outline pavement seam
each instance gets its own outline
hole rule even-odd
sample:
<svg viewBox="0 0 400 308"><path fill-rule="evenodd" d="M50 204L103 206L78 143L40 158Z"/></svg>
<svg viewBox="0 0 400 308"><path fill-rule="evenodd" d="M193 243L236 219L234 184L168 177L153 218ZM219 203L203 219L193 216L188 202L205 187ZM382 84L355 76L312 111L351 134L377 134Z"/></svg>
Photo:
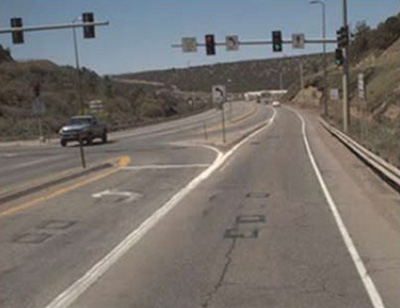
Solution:
<svg viewBox="0 0 400 308"><path fill-rule="evenodd" d="M207 308L222 285L223 285L225 277L228 271L229 267L233 260L232 254L235 248L236 244L236 239L233 239L231 244L226 254L225 255L226 261L223 267L222 271L216 284L212 290L206 295L206 299L205 300L201 305L202 307Z"/></svg>

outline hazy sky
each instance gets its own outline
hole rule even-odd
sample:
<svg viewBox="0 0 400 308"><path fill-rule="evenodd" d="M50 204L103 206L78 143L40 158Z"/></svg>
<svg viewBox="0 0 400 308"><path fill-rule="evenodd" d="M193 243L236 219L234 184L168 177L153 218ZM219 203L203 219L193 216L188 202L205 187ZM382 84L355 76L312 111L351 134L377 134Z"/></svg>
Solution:
<svg viewBox="0 0 400 308"><path fill-rule="evenodd" d="M225 41L225 35L238 35L240 40L270 40L272 30L282 30L284 38L290 39L293 33L305 33L307 38L321 38L321 5L309 5L308 0L76 0L0 0L0 28L8 27L10 17L22 17L25 26L47 24L68 23L86 11L94 12L96 21L110 21L110 26L96 28L96 39L82 39L82 30L78 29L78 43L81 64L101 74L110 74L176 67L182 67L241 60L267 58L321 51L321 46L308 46L303 50L294 49L289 45L284 45L284 53L272 53L272 46L242 46L238 52L228 52L222 47L218 47L216 56L205 56L204 48L200 48L196 54L185 54L179 49L170 48L172 43L180 43L181 37L194 36L203 43L205 34L215 34L217 41ZM25 45L12 45L10 34L0 34L0 43L10 48L15 59L49 59L59 64L74 64L72 37L72 29L25 33ZM349 23L353 26L359 21L365 20L369 25L374 26L386 18L399 12L400 0L348 0ZM336 38L336 30L341 26L341 0L325 0L327 16L327 37ZM327 50L332 50L336 45L330 45Z"/></svg>

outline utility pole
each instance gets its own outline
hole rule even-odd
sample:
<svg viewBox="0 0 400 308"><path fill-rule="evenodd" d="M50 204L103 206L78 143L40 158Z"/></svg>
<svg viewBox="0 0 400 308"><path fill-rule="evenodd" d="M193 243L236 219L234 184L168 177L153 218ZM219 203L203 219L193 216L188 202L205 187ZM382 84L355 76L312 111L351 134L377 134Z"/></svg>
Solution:
<svg viewBox="0 0 400 308"><path fill-rule="evenodd" d="M343 64L343 116L343 132L348 133L350 122L350 118L349 95L348 91L349 75L349 44L345 44L347 45L343 49L343 55L344 59ZM343 27L348 30L347 17L347 0L342 0L342 5Z"/></svg>
<svg viewBox="0 0 400 308"><path fill-rule="evenodd" d="M79 61L78 49L77 42L76 31L75 27L72 28L73 34L74 49L75 55L75 59L77 74L77 85L79 101L79 112L82 116L83 114L83 97L82 92L81 77ZM80 20L80 17L76 18L72 21L73 25L76 21Z"/></svg>

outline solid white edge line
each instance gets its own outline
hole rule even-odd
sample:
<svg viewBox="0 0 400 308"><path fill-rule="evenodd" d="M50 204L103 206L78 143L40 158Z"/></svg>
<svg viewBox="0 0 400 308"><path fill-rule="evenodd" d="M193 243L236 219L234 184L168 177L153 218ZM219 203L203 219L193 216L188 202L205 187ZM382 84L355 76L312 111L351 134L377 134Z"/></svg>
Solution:
<svg viewBox="0 0 400 308"><path fill-rule="evenodd" d="M337 207L332 197L322 176L315 159L308 141L308 138L306 134L306 126L303 116L292 108L289 109L298 116L302 123L302 128L303 140L311 163L330 209L334 217L345 244L349 252L370 299L374 308L383 308L385 307L381 297L375 285L367 271L365 266L341 217Z"/></svg>
<svg viewBox="0 0 400 308"><path fill-rule="evenodd" d="M136 229L132 232L104 257L98 262L81 277L49 303L45 308L65 308L69 306L95 282L102 275L131 248L168 213L190 192L197 187L200 183L206 179L217 169L242 145L250 139L255 136L268 127L273 123L277 112L274 110L273 116L266 125L257 130L237 144L231 150L224 154L218 149L208 145L201 145L205 147L217 152L217 157L211 165L198 176L191 181L160 208L148 218Z"/></svg>

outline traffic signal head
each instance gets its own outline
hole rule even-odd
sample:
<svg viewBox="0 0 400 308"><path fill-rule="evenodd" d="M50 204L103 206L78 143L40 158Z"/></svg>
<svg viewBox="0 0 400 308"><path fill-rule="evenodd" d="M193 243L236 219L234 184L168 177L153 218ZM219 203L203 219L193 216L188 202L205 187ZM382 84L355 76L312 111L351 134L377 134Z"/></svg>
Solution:
<svg viewBox="0 0 400 308"><path fill-rule="evenodd" d="M214 35L208 34L210 35L205 35L206 55L214 55L216 54L215 43Z"/></svg>
<svg viewBox="0 0 400 308"><path fill-rule="evenodd" d="M20 44L24 43L24 40L23 31L13 31L12 34L12 40L13 44ZM22 18L11 18L11 27L14 28L22 28L23 26Z"/></svg>
<svg viewBox="0 0 400 308"><path fill-rule="evenodd" d="M338 47L340 48L344 48L348 46L349 42L349 33L347 25L346 27L341 27L337 32L337 37Z"/></svg>
<svg viewBox="0 0 400 308"><path fill-rule="evenodd" d="M335 62L337 66L341 66L342 65L344 61L343 52L341 48L337 48L335 51Z"/></svg>
<svg viewBox="0 0 400 308"><path fill-rule="evenodd" d="M281 31L273 31L272 34L272 40L273 48L273 52L282 52L282 36Z"/></svg>
<svg viewBox="0 0 400 308"><path fill-rule="evenodd" d="M92 25L88 26L84 26L83 29L84 38L94 38L95 36L95 27ZM82 21L85 23L93 23L94 21L94 14L91 12L87 12L82 14Z"/></svg>

